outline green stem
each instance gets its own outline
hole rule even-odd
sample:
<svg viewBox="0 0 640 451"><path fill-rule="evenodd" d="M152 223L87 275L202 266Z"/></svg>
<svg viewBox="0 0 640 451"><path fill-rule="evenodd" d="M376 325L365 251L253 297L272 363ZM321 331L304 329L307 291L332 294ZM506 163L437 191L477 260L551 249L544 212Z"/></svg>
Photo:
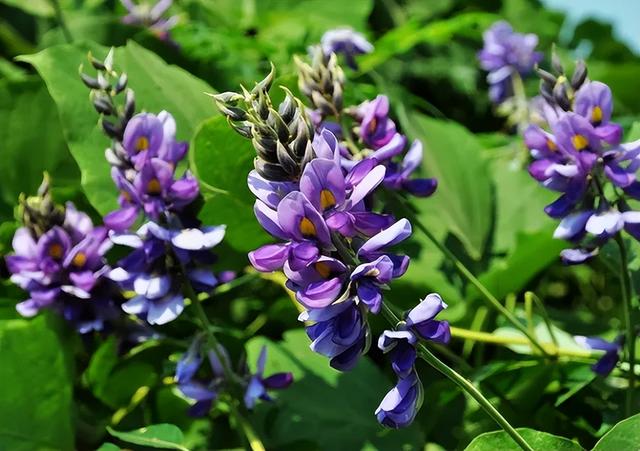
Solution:
<svg viewBox="0 0 640 451"><path fill-rule="evenodd" d="M444 256L450 260L460 274L472 284L489 304L507 319L510 323L527 337L531 344L541 352L545 356L550 357L551 355L516 317L498 301L498 300L471 272L447 247L442 244L405 204L404 199L394 192L389 190L389 193L394 199L398 205L402 207L411 218L411 222L442 252Z"/></svg>
<svg viewBox="0 0 640 451"><path fill-rule="evenodd" d="M626 416L630 416L633 410L634 402L635 378L635 331L632 320L632 297L630 292L631 281L627 261L627 250L621 235L618 233L615 238L617 245L618 243L620 254L620 267L621 287L623 302L623 313L626 332L626 337L627 359L630 365L630 370L628 373L628 386L626 398Z"/></svg>
<svg viewBox="0 0 640 451"><path fill-rule="evenodd" d="M495 408L474 385L431 353L423 343L419 342L417 344L418 354L422 359L449 379L470 395L501 428L524 450L529 451L533 451L533 449L518 432ZM385 303L383 304L383 313L386 318L394 327L401 321Z"/></svg>
<svg viewBox="0 0 640 451"><path fill-rule="evenodd" d="M51 0L55 13L57 21L62 31L64 36L67 43L73 43L73 38L66 24L60 5L59 0Z"/></svg>
<svg viewBox="0 0 640 451"><path fill-rule="evenodd" d="M251 450L254 451L264 451L266 450L262 442L258 436L255 432L251 424L241 413L235 404L233 399L229 401L230 410L232 415L243 431L248 443Z"/></svg>

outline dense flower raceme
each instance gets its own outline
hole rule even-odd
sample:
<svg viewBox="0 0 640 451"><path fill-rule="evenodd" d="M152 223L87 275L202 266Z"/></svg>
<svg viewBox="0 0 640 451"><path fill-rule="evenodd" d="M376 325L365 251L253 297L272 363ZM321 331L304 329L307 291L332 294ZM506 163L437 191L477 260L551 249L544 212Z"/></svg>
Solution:
<svg viewBox="0 0 640 451"><path fill-rule="evenodd" d="M525 143L530 150L534 161L529 168L529 173L546 188L561 193L560 197L544 209L548 215L561 221L554 234L555 238L566 239L577 246L562 252L563 261L569 264L580 263L597 254L600 247L623 229L635 238L640 240L640 212L632 211L625 198L640 199L640 185L636 175L639 165L640 141L621 144L622 131L621 126L611 121L613 107L611 91L607 85L596 81L585 81L572 97L568 111L543 99L538 100L548 124L548 131L537 125L531 125L524 133Z"/></svg>
<svg viewBox="0 0 640 451"><path fill-rule="evenodd" d="M128 13L121 19L125 24L141 26L147 28L161 40L170 40L169 30L176 25L178 20L177 16L173 16L168 18L163 18L164 13L169 9L172 4L172 0L159 0L152 4L144 1L140 3L135 3L134 0L121 0L122 5L125 7Z"/></svg>
<svg viewBox="0 0 640 451"><path fill-rule="evenodd" d="M190 415L198 417L207 415L212 406L214 401L233 384L239 384L244 393L243 399L246 407L251 410L258 400L271 401L268 391L287 388L293 381L292 373L278 373L265 377L264 373L267 356L267 347L262 347L256 366L256 372L252 374L244 364L239 371L229 375L233 380L228 380L224 368L231 369L231 362L227 351L220 345L216 351L210 349L205 352L202 345L203 337L197 337L179 361L176 368L175 379L179 389L185 397L189 398L193 403L189 411Z"/></svg>
<svg viewBox="0 0 640 451"><path fill-rule="evenodd" d="M85 213L78 211L72 203L67 203L61 218L53 211L42 212L40 223L49 223L43 227L32 227L28 219L23 227L19 228L14 235L13 242L14 255L6 257L7 267L11 274L11 280L29 293L29 298L16 306L19 314L28 317L36 315L41 309L50 308L62 314L65 319L74 324L80 333L84 333L105 328L105 321L117 318L119 300L118 289L105 277L110 269L107 264L104 255L111 246L105 227L94 227L92 221ZM43 204L49 201L46 191ZM30 210L28 203L24 208Z"/></svg>
<svg viewBox="0 0 640 451"><path fill-rule="evenodd" d="M451 335L448 322L434 319L447 306L438 294L430 294L406 315L404 320L398 324L394 330L387 330L379 337L378 346L382 351L390 355L392 362L392 367L398 378L398 383L384 398L376 411L376 415L380 423L393 428L397 428L409 425L415 417L422 403L423 387L414 366L417 354L415 346L419 339L428 340L444 344L448 343Z"/></svg>
<svg viewBox="0 0 640 451"><path fill-rule="evenodd" d="M488 72L487 79L490 88L489 93L491 101L497 104L501 103L507 98L513 96L513 77L516 73L521 76L527 75L542 58L542 54L535 51L539 38L534 34L523 34L515 32L509 23L501 20L492 25L484 34L484 47L478 54L478 59L482 68Z"/></svg>
<svg viewBox="0 0 640 451"><path fill-rule="evenodd" d="M333 53L327 56L320 46L311 49L313 61L310 65L297 58L300 89L309 99L315 109L306 109L290 93L277 109L272 105L268 91L274 76L273 71L250 92L237 93L229 92L214 96L215 102L237 132L251 140L257 152L255 168L248 176L248 185L257 198L254 209L257 219L266 231L282 242L264 246L250 253L248 258L257 270L265 272L282 270L287 278L287 284L305 310L298 319L305 322L312 349L329 358L331 366L342 371L351 370L369 347L371 339L367 315L380 313L383 302L383 291L393 279L401 277L408 268L409 257L392 252L391 248L411 236L411 224L405 219L398 220L373 208L377 203L374 192L380 187L426 197L437 189L434 179L416 179L411 176L422 160L422 146L415 141L403 157L408 139L399 132L389 114L389 103L385 95L344 110L342 106L343 74Z"/></svg>

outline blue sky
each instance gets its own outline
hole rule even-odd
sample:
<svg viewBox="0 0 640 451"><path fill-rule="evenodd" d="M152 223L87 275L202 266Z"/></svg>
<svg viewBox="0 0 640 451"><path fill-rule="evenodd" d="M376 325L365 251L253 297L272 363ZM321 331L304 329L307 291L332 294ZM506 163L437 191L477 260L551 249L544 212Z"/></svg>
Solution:
<svg viewBox="0 0 640 451"><path fill-rule="evenodd" d="M584 18L593 17L606 22L613 23L616 36L624 42L637 53L640 54L640 0L542 0L546 5L552 9L563 10L568 16L568 23L564 25L571 28Z"/></svg>

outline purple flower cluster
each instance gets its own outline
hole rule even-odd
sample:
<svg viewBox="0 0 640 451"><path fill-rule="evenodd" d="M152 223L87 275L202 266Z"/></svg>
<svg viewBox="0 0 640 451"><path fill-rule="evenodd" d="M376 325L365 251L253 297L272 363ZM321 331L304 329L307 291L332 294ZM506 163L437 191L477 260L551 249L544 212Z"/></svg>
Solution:
<svg viewBox="0 0 640 451"><path fill-rule="evenodd" d="M388 427L397 428L411 424L422 403L423 388L414 366L417 355L415 346L419 339L433 341L437 343L445 344L449 342L451 334L448 322L435 320L436 316L447 306L438 294L433 293L429 295L414 308L405 315L404 321L400 322L393 331L387 330L379 337L378 346L384 353L389 353L392 363L392 367L398 378L398 383L384 398L376 411L376 415L380 423Z"/></svg>
<svg viewBox="0 0 640 451"><path fill-rule="evenodd" d="M112 177L121 193L119 200L121 208L105 216L105 224L111 228L111 238L114 243L135 249L109 273L109 277L120 284L123 289L135 292L135 296L121 306L125 312L144 317L149 324L164 324L173 320L181 314L184 308L183 284L189 283L196 292L209 292L219 283L210 267L216 258L211 249L222 241L225 233L225 226L202 227L188 207L199 194L198 181L187 171L181 178L176 178L175 171L178 164L185 156L188 149L187 143L177 141L175 119L164 111L157 115L146 113L136 114L127 124L124 130L122 142L114 142L114 149L107 150L107 157L112 164ZM150 219L134 233L126 231L141 214Z"/></svg>
<svg viewBox="0 0 640 451"><path fill-rule="evenodd" d="M197 292L210 292L219 282L209 267L215 260L215 255L209 250L222 241L225 233L225 226L179 229L167 229L153 222L147 222L135 233L111 234L111 240L116 244L136 249L118 263L117 267L109 273L109 277L120 284L125 290L134 291L136 295L121 306L126 313L145 317L149 324L164 324L173 320L181 314L184 308L184 297L182 293L182 284L188 281ZM180 273L183 268L185 278L180 278Z"/></svg>
<svg viewBox="0 0 640 451"><path fill-rule="evenodd" d="M487 80L490 88L489 93L491 101L497 105L513 95L512 77L516 74L523 76L531 72L534 67L542 58L542 53L534 51L539 39L535 34L523 34L515 32L509 23L505 21L498 21L483 33L484 46L477 56L481 66L484 70L488 71Z"/></svg>
<svg viewBox="0 0 640 451"><path fill-rule="evenodd" d="M411 226L405 218L394 223L392 216L371 212L365 200L384 179L385 167L370 160L362 161L347 172L339 164L339 151L337 139L327 130L313 140L313 147L317 157L306 165L298 183L268 181L252 170L248 179L249 187L256 196L255 213L260 224L273 236L286 242L266 245L249 254L250 261L257 270L264 271L283 270L288 279L287 286L296 293L296 298L307 310L300 319L316 322L306 330L313 341L312 348L331 359L331 365L338 369L345 370L352 368L368 345L368 327L365 312L379 313L382 301L381 291L387 283L405 273L409 261L408 257L390 253L387 248L404 240L411 234Z"/></svg>
<svg viewBox="0 0 640 451"><path fill-rule="evenodd" d="M561 255L565 263L572 264L581 263L597 254L600 247L623 229L635 238L640 240L640 212L632 211L624 198L640 199L640 184L637 180L636 172L640 166L640 141L621 144L622 128L610 120L613 108L611 89L606 85L596 81L587 81L576 92L570 109L566 111L540 98L549 129L548 131L537 125L531 125L524 133L525 142L535 161L529 166L529 173L546 188L561 193L560 197L544 209L548 216L562 220L553 236L576 244L576 248L564 250Z"/></svg>
<svg viewBox="0 0 640 451"><path fill-rule="evenodd" d="M338 54L342 54L345 58L346 63L353 69L357 69L357 65L355 60L355 56L372 52L374 49L373 45L361 34L348 27L343 27L329 30L324 33L321 39L321 45L323 53L328 56L333 53Z"/></svg>
<svg viewBox="0 0 640 451"><path fill-rule="evenodd" d="M177 24L178 16L173 16L166 19L162 17L166 11L170 8L173 2L172 0L159 0L152 4L143 3L137 4L130 0L121 0L122 5L125 7L128 13L122 18L122 22L126 24L146 27L155 35L160 39L166 41L170 40L169 31Z"/></svg>
<svg viewBox="0 0 640 451"><path fill-rule="evenodd" d="M189 414L195 417L206 416L214 402L225 389L227 383L231 382L226 379L225 368L230 369L231 363L228 353L222 345L204 352L201 338L196 338L177 364L175 378L179 389L183 395L193 401ZM244 402L247 409L252 409L258 400L272 401L268 391L287 388L293 381L292 373L277 373L267 377L264 376L267 354L267 347L262 347L256 366L256 372L252 374L245 365L238 374L234 373L230 376L235 378L244 391ZM203 366L205 359L209 364Z"/></svg>
<svg viewBox="0 0 640 451"><path fill-rule="evenodd" d="M107 150L107 158L112 165L112 178L120 191L119 202L121 208L104 217L105 224L112 230L122 231L132 226L141 212L154 221L160 220L165 213L177 214L194 200L199 194L198 182L188 171L177 179L175 173L178 164L184 157L188 149L188 143L176 141L176 124L174 118L165 110L159 114L141 113L136 115L128 122L124 131L122 142L115 143L115 149Z"/></svg>
<svg viewBox="0 0 640 451"><path fill-rule="evenodd" d="M109 270L104 255L111 246L105 227L95 227L88 215L77 210L71 202L66 204L63 223L53 225L38 236L33 229L26 226L19 228L14 235L13 242L14 254L5 258L13 282L29 293L29 299L18 304L16 308L21 315L28 317L36 315L41 309L51 308L59 312L82 333L103 329L105 320L113 318L116 311L117 294L109 280L105 277Z"/></svg>
<svg viewBox="0 0 640 451"><path fill-rule="evenodd" d="M397 131L395 122L389 117L389 101L386 95L378 95L375 99L364 102L358 106L347 110L355 120L354 131L361 145L359 150L351 149L344 143L339 144L340 164L346 169L352 169L361 162L370 160L370 167L376 163L385 167L383 184L386 188L405 192L420 197L427 197L434 193L437 187L437 180L426 178L412 178L412 174L418 169L422 161L423 153L422 143L417 140L413 141L408 150L404 153L408 143L407 137ZM320 113L316 111L310 113L318 132L328 130L332 132L339 138L344 137L341 128L337 123L329 121L323 121ZM359 170L363 171L366 166L362 165Z"/></svg>

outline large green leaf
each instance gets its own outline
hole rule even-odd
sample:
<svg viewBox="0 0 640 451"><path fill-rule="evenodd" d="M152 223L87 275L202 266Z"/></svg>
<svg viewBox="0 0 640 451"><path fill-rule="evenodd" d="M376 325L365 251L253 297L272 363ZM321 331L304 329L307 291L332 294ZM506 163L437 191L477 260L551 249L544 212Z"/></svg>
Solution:
<svg viewBox="0 0 640 451"><path fill-rule="evenodd" d="M237 134L221 115L204 122L197 132L192 142L193 162L193 169L201 182L206 202L199 216L206 224L217 224L224 223L228 226L225 241L236 250L245 252L254 249L269 239L259 225L253 214L253 205L255 198L247 187L246 175L252 169L255 152L250 141Z"/></svg>
<svg viewBox="0 0 640 451"><path fill-rule="evenodd" d="M109 166L104 157L104 150L110 143L98 126L98 117L88 99L88 91L77 75L78 66L86 61L86 52L91 51L98 57L105 57L107 50L95 44L85 43L52 47L34 55L22 56L21 60L28 62L36 68L44 80L58 108L63 129L69 147L81 170L83 187L90 202L100 213L105 214L116 207L116 190L111 180ZM178 139L190 140L197 125L215 112L212 101L203 93L213 91L210 86L182 69L167 64L155 54L130 41L125 47L117 48L115 54L115 67L128 74L130 87L135 91L137 109L156 113L162 110L168 110L176 119Z"/></svg>
<svg viewBox="0 0 640 451"><path fill-rule="evenodd" d="M618 423L608 432L601 438L593 449L593 451L611 451L636 450L640 448L640 414L637 414Z"/></svg>
<svg viewBox="0 0 640 451"><path fill-rule="evenodd" d="M424 146L423 169L431 176L438 178L438 189L432 198L424 201L433 203L439 214L433 217L433 221L445 223L448 230L457 236L474 259L481 259L492 222L492 210L491 183L486 162L482 158L482 148L475 136L459 124L433 119L415 112L406 112L401 108L399 112L404 131L412 138L421 140Z"/></svg>
<svg viewBox="0 0 640 451"><path fill-rule="evenodd" d="M13 450L66 450L74 448L74 433L72 425L72 387L71 376L64 353L64 344L52 327L54 322L44 315L32 320L0 320L0 354L2 361L0 365L0 442L0 449Z"/></svg>
<svg viewBox="0 0 640 451"><path fill-rule="evenodd" d="M0 214L6 217L10 215L20 193L34 194L42 180L44 171L49 171L53 176L55 186L59 185L58 178L70 178L74 180L78 177L77 168L68 151L60 126L58 115L53 102L41 80L35 79L11 82L7 80L0 81L0 124L0 142L2 142L2 163L0 167Z"/></svg>
<svg viewBox="0 0 640 451"><path fill-rule="evenodd" d="M0 2L9 6L21 9L27 13L33 14L38 16L47 17L53 16L55 12L53 4L50 0L31 0L27 1L15 0L0 0Z"/></svg>
<svg viewBox="0 0 640 451"><path fill-rule="evenodd" d="M157 424L126 432L117 431L107 426L108 432L113 436L125 442L148 447L165 449L188 450L183 444L184 440L183 433L177 426L169 424Z"/></svg>
<svg viewBox="0 0 640 451"><path fill-rule="evenodd" d="M277 399L274 404L262 403L256 408L255 419L263 428L261 435L268 449L294 443L298 445L295 449L340 450L379 449L420 449L424 440L416 426L394 432L383 428L376 421L374 411L392 385L369 360L364 357L355 369L346 373L341 373L331 368L326 358L312 352L309 348L309 340L301 329L285 333L283 342L274 343L263 337L256 337L247 344L248 359L251 363L255 362L263 344L268 347L267 367L265 372L267 376L275 372L288 371L293 373L294 379L293 385L277 394Z"/></svg>
<svg viewBox="0 0 640 451"><path fill-rule="evenodd" d="M543 432L525 428L519 428L518 431L527 443L536 451L583 451L582 447L576 443L568 439ZM505 431L496 431L482 434L474 439L467 447L464 451L519 451L521 449L511 437Z"/></svg>

